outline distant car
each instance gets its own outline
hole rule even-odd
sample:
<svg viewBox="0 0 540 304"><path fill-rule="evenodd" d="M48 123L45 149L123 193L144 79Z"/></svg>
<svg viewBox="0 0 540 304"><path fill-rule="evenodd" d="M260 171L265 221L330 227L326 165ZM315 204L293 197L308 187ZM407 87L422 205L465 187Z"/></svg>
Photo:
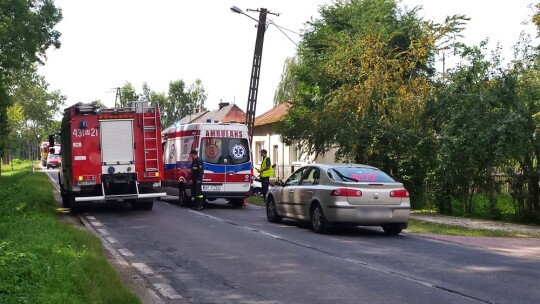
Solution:
<svg viewBox="0 0 540 304"><path fill-rule="evenodd" d="M387 235L396 235L407 227L410 214L410 200L408 192L401 183L396 181L379 169L371 166L356 164L313 164L302 167L294 172L285 182L279 182L268 191L266 202L266 211L268 221L276 223L281 221L283 217L309 221L314 232L321 233L334 224L342 224L356 226L381 226Z"/></svg>
<svg viewBox="0 0 540 304"><path fill-rule="evenodd" d="M61 155L57 154L48 153L47 159L46 162L46 167L47 169L59 167L61 166Z"/></svg>
<svg viewBox="0 0 540 304"><path fill-rule="evenodd" d="M263 196L262 191L262 185L259 177L254 177L251 184L251 192L252 196L256 196L261 197Z"/></svg>

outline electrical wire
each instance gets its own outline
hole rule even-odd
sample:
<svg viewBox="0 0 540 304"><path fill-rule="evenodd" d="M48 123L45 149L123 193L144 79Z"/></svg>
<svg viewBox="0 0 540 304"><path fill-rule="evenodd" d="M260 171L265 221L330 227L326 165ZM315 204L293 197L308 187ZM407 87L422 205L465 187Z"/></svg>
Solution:
<svg viewBox="0 0 540 304"><path fill-rule="evenodd" d="M284 35L294 44L298 47L298 44L291 39L283 30L286 30L290 32L294 33L298 35L300 35L300 34L288 29L282 27L276 24L271 20L268 22L273 25Z"/></svg>

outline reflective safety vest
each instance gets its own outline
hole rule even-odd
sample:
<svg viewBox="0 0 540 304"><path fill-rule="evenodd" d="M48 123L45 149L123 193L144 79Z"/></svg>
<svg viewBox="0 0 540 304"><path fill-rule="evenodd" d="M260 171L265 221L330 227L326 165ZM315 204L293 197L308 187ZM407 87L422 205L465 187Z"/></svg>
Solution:
<svg viewBox="0 0 540 304"><path fill-rule="evenodd" d="M267 161L268 157L264 157L261 164L261 171L260 176L261 178L270 177L274 176L274 172L272 167L270 163L270 165L271 166L267 167ZM265 169L268 168L267 170Z"/></svg>

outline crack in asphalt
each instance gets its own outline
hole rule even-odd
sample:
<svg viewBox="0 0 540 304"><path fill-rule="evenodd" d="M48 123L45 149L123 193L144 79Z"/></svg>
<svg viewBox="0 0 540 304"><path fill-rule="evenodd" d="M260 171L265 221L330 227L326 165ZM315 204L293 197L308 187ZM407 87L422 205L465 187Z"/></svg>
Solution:
<svg viewBox="0 0 540 304"><path fill-rule="evenodd" d="M397 277L428 287L436 289L486 304L496 304L493 302L482 299L459 291L454 289L445 287L437 284L431 283L425 280L399 272L375 265L364 262L354 259L346 258L318 248L295 241L257 229L234 222L199 212L191 211L202 216L210 218L228 224L245 229L252 232L260 233L280 241L283 241L293 245L312 250L326 255L335 258L341 259L370 269Z"/></svg>

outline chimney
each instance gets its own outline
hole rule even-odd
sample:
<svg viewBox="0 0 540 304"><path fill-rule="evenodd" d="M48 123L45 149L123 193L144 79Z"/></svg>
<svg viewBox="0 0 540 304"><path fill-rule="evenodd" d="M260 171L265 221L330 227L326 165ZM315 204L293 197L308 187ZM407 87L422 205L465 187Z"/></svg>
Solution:
<svg viewBox="0 0 540 304"><path fill-rule="evenodd" d="M223 102L220 98L220 103L218 104L219 108L220 109L221 109L226 106L228 106L231 104L227 102Z"/></svg>

